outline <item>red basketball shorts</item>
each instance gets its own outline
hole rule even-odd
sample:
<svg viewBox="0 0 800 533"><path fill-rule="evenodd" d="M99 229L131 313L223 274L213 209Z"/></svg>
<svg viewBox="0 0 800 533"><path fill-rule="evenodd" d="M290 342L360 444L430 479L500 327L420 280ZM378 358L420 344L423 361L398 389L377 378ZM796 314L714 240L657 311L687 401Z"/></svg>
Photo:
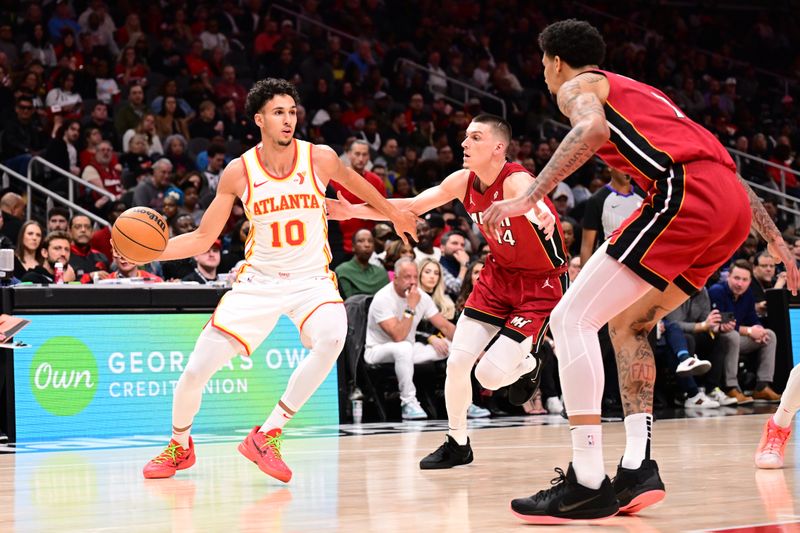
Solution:
<svg viewBox="0 0 800 533"><path fill-rule="evenodd" d="M538 346L546 333L550 314L566 290L569 282L565 269L554 270L549 273L533 273L528 271L510 270L497 265L490 255L471 294L466 302L464 314L468 317L500 327L502 334L521 343L526 337L532 337L534 346Z"/></svg>
<svg viewBox="0 0 800 533"><path fill-rule="evenodd" d="M657 182L639 208L611 235L607 253L631 269L646 281L662 291L672 282L689 294L696 292L720 266L730 258L748 235L751 225L751 210L747 194L732 170L718 163L707 161L700 161L671 167L669 177Z"/></svg>

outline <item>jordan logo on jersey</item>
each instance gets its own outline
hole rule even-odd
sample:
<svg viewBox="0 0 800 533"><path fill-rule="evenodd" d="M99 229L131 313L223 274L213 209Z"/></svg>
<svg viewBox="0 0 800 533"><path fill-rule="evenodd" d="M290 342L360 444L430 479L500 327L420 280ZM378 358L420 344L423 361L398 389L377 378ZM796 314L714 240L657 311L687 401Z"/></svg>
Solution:
<svg viewBox="0 0 800 533"><path fill-rule="evenodd" d="M550 283L550 282L549 278L546 278L542 286L543 290L545 288L553 288L553 287Z"/></svg>
<svg viewBox="0 0 800 533"><path fill-rule="evenodd" d="M532 321L519 316L514 316L510 321L510 325L511 325L517 328L523 328Z"/></svg>
<svg viewBox="0 0 800 533"><path fill-rule="evenodd" d="M253 211L254 215L259 215L291 209L319 209L319 202L317 196L312 194L289 194L278 197L267 198L253 202Z"/></svg>

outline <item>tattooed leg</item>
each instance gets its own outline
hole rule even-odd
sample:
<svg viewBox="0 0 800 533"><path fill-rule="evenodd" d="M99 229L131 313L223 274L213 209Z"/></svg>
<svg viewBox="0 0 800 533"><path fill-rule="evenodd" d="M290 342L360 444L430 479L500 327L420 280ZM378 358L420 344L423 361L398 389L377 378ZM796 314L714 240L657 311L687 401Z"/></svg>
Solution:
<svg viewBox="0 0 800 533"><path fill-rule="evenodd" d="M625 416L637 413L652 413L653 392L656 375L656 369L652 349L648 340L648 334L661 319L688 298L685 292L672 284L663 292L653 289L627 309L609 321L609 333L615 350L620 388Z"/></svg>

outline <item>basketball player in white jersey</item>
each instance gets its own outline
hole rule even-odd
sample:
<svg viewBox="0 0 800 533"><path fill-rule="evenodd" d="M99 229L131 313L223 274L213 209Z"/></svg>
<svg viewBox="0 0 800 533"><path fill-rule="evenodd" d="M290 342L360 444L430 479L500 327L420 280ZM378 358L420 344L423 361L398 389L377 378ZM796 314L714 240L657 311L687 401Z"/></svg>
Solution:
<svg viewBox="0 0 800 533"><path fill-rule="evenodd" d="M416 217L389 204L376 189L352 170L345 167L331 148L294 139L298 98L295 87L288 81L271 78L257 82L247 95L246 110L261 130L262 142L231 163L224 169L215 197L195 231L172 238L159 260L172 260L194 256L210 248L223 229L237 197L241 199L252 226L245 247L245 262L237 274L233 289L221 299L212 318L200 334L191 357L175 388L172 415L172 437L167 448L144 467L145 478L166 478L195 464L196 456L189 432L201 402L203 388L212 375L237 354L251 355L272 330L282 313L288 316L298 328L302 340L312 351L293 372L282 398L263 424L254 427L237 449L265 473L286 483L293 475L281 456L282 428L306 402L328 374L342 349L347 330L346 316L333 273L328 268L331 256L328 244L324 191L331 178L391 218L398 234L405 239L405 232L415 238Z"/></svg>

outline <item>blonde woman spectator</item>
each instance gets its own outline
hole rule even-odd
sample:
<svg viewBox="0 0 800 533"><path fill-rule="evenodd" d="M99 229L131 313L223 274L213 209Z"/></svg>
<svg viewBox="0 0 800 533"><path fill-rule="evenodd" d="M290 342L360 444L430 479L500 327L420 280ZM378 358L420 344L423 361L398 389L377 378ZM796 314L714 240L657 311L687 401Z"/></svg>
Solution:
<svg viewBox="0 0 800 533"><path fill-rule="evenodd" d="M40 265L41 257L39 253L43 235L43 229L37 221L31 220L24 223L20 230L15 251L14 272L14 277L20 279L29 271Z"/></svg>
<svg viewBox="0 0 800 533"><path fill-rule="evenodd" d="M455 314L455 305L451 298L445 294L442 273L442 267L438 262L429 258L426 258L419 262L419 285L433 300L442 315L448 320L453 321Z"/></svg>
<svg viewBox="0 0 800 533"><path fill-rule="evenodd" d="M156 126L156 117L153 113L147 112L142 117L136 128L130 129L124 133L122 141L123 151L127 152L130 151L130 142L135 134L143 135L147 144L147 153L151 156L158 154L163 154L163 147L160 139L157 133Z"/></svg>

